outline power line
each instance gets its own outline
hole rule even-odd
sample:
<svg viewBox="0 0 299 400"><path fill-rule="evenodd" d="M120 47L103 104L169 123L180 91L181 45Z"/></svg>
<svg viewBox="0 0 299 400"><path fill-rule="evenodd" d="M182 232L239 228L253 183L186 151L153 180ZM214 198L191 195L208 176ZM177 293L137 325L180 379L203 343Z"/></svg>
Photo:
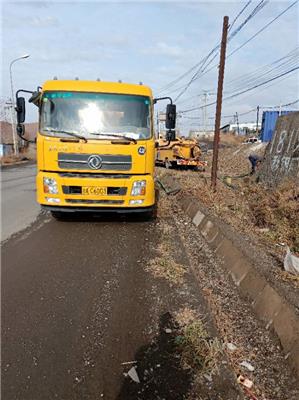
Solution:
<svg viewBox="0 0 299 400"><path fill-rule="evenodd" d="M237 20L245 10L250 4L252 0L249 0L246 4L237 15L233 21L229 28L229 33Z"/></svg>
<svg viewBox="0 0 299 400"><path fill-rule="evenodd" d="M230 90L230 93L225 94L232 94L247 87L251 87L259 84L263 82L263 78L267 78L268 82L273 77L277 77L277 74L283 73L297 66L298 66L298 57L299 51L297 47L288 53L284 56L278 59L267 65L262 66L251 72L242 76L236 78L226 84L229 86L231 85L233 90ZM185 100L190 101L193 97ZM265 71L262 74L261 71ZM236 83L233 85L231 84Z"/></svg>
<svg viewBox="0 0 299 400"><path fill-rule="evenodd" d="M231 57L235 53L242 48L267 28L284 14L297 3L298 3L299 0L297 0L294 2L284 10L280 13L263 27L241 45L230 53L228 54L227 58ZM207 70L203 71L202 74L193 79L193 81L200 79L201 77L205 75L219 65L217 63ZM171 92L175 92L183 88L186 85L184 85L172 90Z"/></svg>
<svg viewBox="0 0 299 400"><path fill-rule="evenodd" d="M269 1L267 0L261 0L260 2L249 15L230 35L228 39L229 42L236 34L240 32L247 23L260 11L267 5Z"/></svg>
<svg viewBox="0 0 299 400"><path fill-rule="evenodd" d="M212 61L217 57L218 51L220 47L220 43L218 43L210 52L209 54L196 64L183 74L168 84L164 86L159 90L159 94L165 91L169 88L174 85L187 76L193 71L197 68L200 67L191 78L189 82L183 86L184 90L177 96L176 100L188 89L192 82L196 79L199 72L203 72L206 67L209 66ZM268 1L262 0L260 2L242 24L231 33L228 39L228 41L232 39L264 6L268 3ZM231 28L240 16L251 2L250 0L244 8L239 12L232 25ZM213 58L209 62L205 67L205 64L214 52L217 52Z"/></svg>
<svg viewBox="0 0 299 400"><path fill-rule="evenodd" d="M272 20L262 28L258 31L250 38L246 41L240 46L230 53L228 56L229 57L239 50L243 47L258 35L262 32L269 26L279 18L298 2L298 0L297 0L294 2L283 11L279 14Z"/></svg>
<svg viewBox="0 0 299 400"><path fill-rule="evenodd" d="M271 67L278 68L291 62L299 60L299 48L297 45L297 47L282 57L265 66L265 65L262 66L246 74L237 77L231 80L226 83L226 86L232 86L232 84L237 84L245 82L250 82L251 80L256 78L256 76L260 77L262 73L264 74L270 72L271 68ZM269 69L270 67L270 70L266 70Z"/></svg>
<svg viewBox="0 0 299 400"><path fill-rule="evenodd" d="M265 107L267 106L259 107L265 109L270 109L284 107L288 107L295 104L299 102L299 99L296 100L291 102L287 104L280 105L274 106L269 106Z"/></svg>
<svg viewBox="0 0 299 400"><path fill-rule="evenodd" d="M285 104L284 104L273 106L259 106L259 109L267 110L268 109L278 109L283 107L288 107L295 104L299 102L299 99L296 100ZM256 108L254 108L249 110L238 114L239 118L241 116L247 115L253 112L256 112ZM236 115L234 114L230 115L224 115L220 118L224 119L228 118L232 118ZM200 119L195 117L190 117L184 116L184 118L193 119ZM216 117L210 117L208 119L212 120Z"/></svg>
<svg viewBox="0 0 299 400"><path fill-rule="evenodd" d="M254 86L239 92L232 95L224 98L223 100L228 100L238 96L255 89L268 83L295 71L295 70L299 69L299 66L296 67L283 73L278 75L279 76L274 77ZM191 109L187 110L180 111L180 113L184 113L200 109L201 109L205 106L200 106L202 107L195 107ZM206 107L216 104L216 102L213 102L208 104L207 103Z"/></svg>
<svg viewBox="0 0 299 400"><path fill-rule="evenodd" d="M188 89L194 81L196 79L197 79L199 73L204 71L212 62L216 57L218 53L218 49L220 48L220 44L218 44L210 53L205 59L205 60L198 70L196 72L175 99L176 102ZM239 33L244 26L265 6L268 2L269 1L261 0L260 2L243 22L230 34L228 38L228 42ZM205 64L213 53L214 53L217 52L207 65L205 65Z"/></svg>
<svg viewBox="0 0 299 400"><path fill-rule="evenodd" d="M291 55L286 56L281 59L282 61L277 60L268 65L260 67L256 70L248 74L241 76L234 80L227 83L226 88L230 91L237 91L247 86L252 86L262 81L265 77L269 78L276 75L277 73L282 72L298 65L299 57L299 50L296 50L296 53L291 52Z"/></svg>

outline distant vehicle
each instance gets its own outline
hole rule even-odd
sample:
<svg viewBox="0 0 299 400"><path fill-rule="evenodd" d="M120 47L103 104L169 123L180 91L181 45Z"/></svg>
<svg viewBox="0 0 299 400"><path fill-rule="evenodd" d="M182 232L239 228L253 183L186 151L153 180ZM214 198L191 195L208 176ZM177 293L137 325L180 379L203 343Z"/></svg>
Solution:
<svg viewBox="0 0 299 400"><path fill-rule="evenodd" d="M244 144L248 144L257 143L261 143L261 140L257 137L251 137L247 139L243 142L241 143Z"/></svg>
<svg viewBox="0 0 299 400"><path fill-rule="evenodd" d="M195 139L188 139L181 137L173 141L169 141L159 138L156 142L156 166L164 166L167 168L171 168L179 167L195 169L204 169L208 162L201 160L202 151L200 146Z"/></svg>

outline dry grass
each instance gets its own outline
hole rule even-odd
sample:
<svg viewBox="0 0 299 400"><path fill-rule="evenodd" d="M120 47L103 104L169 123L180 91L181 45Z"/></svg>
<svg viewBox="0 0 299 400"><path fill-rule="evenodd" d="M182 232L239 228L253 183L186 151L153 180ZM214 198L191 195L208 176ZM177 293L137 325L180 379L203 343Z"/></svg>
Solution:
<svg viewBox="0 0 299 400"><path fill-rule="evenodd" d="M36 160L36 145L34 144L30 144L29 146L21 150L18 156L12 154L1 157L0 161L1 165L4 165L13 164L17 162L29 160Z"/></svg>
<svg viewBox="0 0 299 400"><path fill-rule="evenodd" d="M16 156L14 155L9 155L1 157L1 165L10 164L12 164L20 161L25 157L22 155Z"/></svg>
<svg viewBox="0 0 299 400"><path fill-rule="evenodd" d="M256 185L246 189L246 198L248 199L249 209L253 224L259 228L269 228L267 235L269 239L275 242L283 242L288 244L294 252L299 252L299 188L295 187L291 182L285 182L273 191L268 190L259 185Z"/></svg>
<svg viewBox="0 0 299 400"><path fill-rule="evenodd" d="M165 256L158 257L150 261L150 262L146 269L152 273L154 277L159 278L165 278L171 285L175 284L178 285L183 283L184 274L186 273L186 267L180 264L177 264L171 257Z"/></svg>
<svg viewBox="0 0 299 400"><path fill-rule="evenodd" d="M222 345L218 338L214 338L210 337L203 322L196 314L193 310L187 309L186 308L176 314L176 320L180 326L180 335L176 337L176 342L181 354L181 360L183 368L195 370L197 372L206 373L212 375L218 372L218 367L221 355L223 354Z"/></svg>
<svg viewBox="0 0 299 400"><path fill-rule="evenodd" d="M282 280L289 283L292 282L293 286L299 289L299 276L297 275L295 275L286 271L277 271L276 274L277 277Z"/></svg>
<svg viewBox="0 0 299 400"><path fill-rule="evenodd" d="M231 145L236 145L240 144L244 141L244 137L231 134L222 134L221 137L220 142L224 144Z"/></svg>
<svg viewBox="0 0 299 400"><path fill-rule="evenodd" d="M166 195L162 194L159 204L158 210L160 211L159 226L160 233L163 240L160 241L156 249L157 253L156 257L151 260L146 267L146 270L152 273L155 278L163 278L167 280L171 286L174 285L178 285L182 284L184 280L184 276L187 271L187 267L175 261L175 256L176 252L173 246L172 238L175 227L170 224L167 220L168 215L166 211L172 211L170 200Z"/></svg>
<svg viewBox="0 0 299 400"><path fill-rule="evenodd" d="M210 185L210 173L202 174L186 171L175 174L183 189L179 196L191 195L196 198L210 210L238 230L253 236L260 236L262 242L272 246L281 242L286 243L294 253L299 252L299 189L290 182L286 182L271 192L256 182L255 177L238 177L249 172L248 153L250 153L250 147L244 146L220 149L219 160L219 174L222 179L217 181L217 191L213 192ZM223 178L228 175L233 177L230 184ZM269 228L268 232L261 230L261 228ZM264 147L258 150L263 151Z"/></svg>

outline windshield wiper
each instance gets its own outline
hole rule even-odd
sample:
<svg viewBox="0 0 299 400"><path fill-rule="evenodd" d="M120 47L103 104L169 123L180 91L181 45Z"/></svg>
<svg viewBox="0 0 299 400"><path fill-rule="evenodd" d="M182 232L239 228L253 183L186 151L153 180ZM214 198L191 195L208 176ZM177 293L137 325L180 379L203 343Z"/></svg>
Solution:
<svg viewBox="0 0 299 400"><path fill-rule="evenodd" d="M119 135L110 133L96 133L90 132L91 135L102 136L115 137L119 139L126 139L126 140L134 143L135 144L137 143L136 139L123 135Z"/></svg>
<svg viewBox="0 0 299 400"><path fill-rule="evenodd" d="M87 144L87 139L83 136L75 132L68 131L56 129L50 128L44 128L44 131L55 132L59 133L68 134L68 135L84 140Z"/></svg>

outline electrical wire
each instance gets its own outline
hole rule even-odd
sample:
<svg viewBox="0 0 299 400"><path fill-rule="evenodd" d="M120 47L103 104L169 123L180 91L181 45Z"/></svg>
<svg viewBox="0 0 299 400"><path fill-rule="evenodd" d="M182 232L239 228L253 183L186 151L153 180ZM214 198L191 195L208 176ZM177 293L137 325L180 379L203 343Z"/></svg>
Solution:
<svg viewBox="0 0 299 400"><path fill-rule="evenodd" d="M284 14L292 7L297 3L298 3L298 0L297 0L294 2L283 11L279 14L262 28L258 31L250 38L237 48L231 52L228 56L229 57L239 50L243 47L258 35L262 32L269 26Z"/></svg>
<svg viewBox="0 0 299 400"><path fill-rule="evenodd" d="M278 59L267 65L262 66L253 71L249 73L233 79L226 84L225 87L231 90L225 90L224 94L232 93L236 91L242 90L245 86L254 86L260 83L266 77L269 79L277 75L277 73L283 73L288 70L298 65L299 57L299 48L298 46L284 56ZM184 100L184 102L189 101L197 96L191 96L193 97Z"/></svg>
<svg viewBox="0 0 299 400"><path fill-rule="evenodd" d="M237 20L245 10L248 7L252 1L253 0L249 0L246 4L237 15L230 26L228 32L230 32L230 31L234 25Z"/></svg>
<svg viewBox="0 0 299 400"><path fill-rule="evenodd" d="M196 72L180 93L177 96L174 101L176 102L189 88L194 81L198 76L199 72L204 72L205 70L212 62L216 57L220 48L220 42L210 53L206 58L203 64ZM247 18L229 35L227 40L228 42L239 33L244 26L268 3L268 1L262 0L261 0L259 4L258 4ZM217 52L207 65L205 65L205 64L213 53L214 53Z"/></svg>
<svg viewBox="0 0 299 400"><path fill-rule="evenodd" d="M261 33L288 11L291 8L296 4L297 4L299 0L296 0L274 18L265 25L246 41L244 43L227 55L226 59L230 57L242 48ZM203 71L202 74L193 79L193 81L198 80L219 65L217 63L207 70ZM182 89L185 85L184 85L177 88L174 88L170 93L178 91Z"/></svg>
<svg viewBox="0 0 299 400"><path fill-rule="evenodd" d="M256 16L256 14L260 11L267 5L269 1L267 0L261 0L260 2L249 15L234 31L230 34L228 38L228 42L240 32L243 28L252 18Z"/></svg>
<svg viewBox="0 0 299 400"><path fill-rule="evenodd" d="M278 63L279 59L268 65L260 67L254 71L236 78L229 82L225 85L226 89L224 92L224 95L238 91L242 89L247 86L253 86L261 82L265 77L270 78L277 75L277 73L282 73L289 69L298 65L299 55L299 49L296 54L294 54L290 57L287 56L280 59L285 61ZM196 95L184 100L179 103L181 104L187 102L199 96L200 95Z"/></svg>
<svg viewBox="0 0 299 400"><path fill-rule="evenodd" d="M255 89L268 83L269 82L279 79L279 78L291 73L298 69L299 69L299 66L298 66L289 70L263 82L252 87L251 87L239 92L232 95L224 98L223 101L231 99L236 97L240 95ZM191 108L191 109L180 111L180 113L184 113L189 112L200 109L216 104L216 101L213 102L203 106Z"/></svg>
<svg viewBox="0 0 299 400"><path fill-rule="evenodd" d="M299 45L297 47L282 57L265 66L264 65L248 73L235 78L227 82L225 86L228 87L238 85L241 83L243 85L250 82L258 76L259 77L268 73L273 69L286 65L291 62L299 60Z"/></svg>
<svg viewBox="0 0 299 400"><path fill-rule="evenodd" d="M183 74L181 75L173 81L166 85L160 88L158 95L164 92L169 88L174 85L187 76L194 70L199 67L199 68L186 85L186 89L181 92L177 97L176 100L184 94L191 84L197 77L198 73L203 72L206 67L210 65L210 64L216 57L220 48L221 43L218 43L210 52L207 56L200 61ZM228 37L228 41L232 39L236 35L268 2L268 0L261 0L260 2L254 9L251 13L240 26L233 31ZM231 29L234 24L244 11L251 2L250 0L246 5L238 14L234 20L230 28ZM205 67L205 64L214 52L218 52L209 62Z"/></svg>

